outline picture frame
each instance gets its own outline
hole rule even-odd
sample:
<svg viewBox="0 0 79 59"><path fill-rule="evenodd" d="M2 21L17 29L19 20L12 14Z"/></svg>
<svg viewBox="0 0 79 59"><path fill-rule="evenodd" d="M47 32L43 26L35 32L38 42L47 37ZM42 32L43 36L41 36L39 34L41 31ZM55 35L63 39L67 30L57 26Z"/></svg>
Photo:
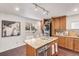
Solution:
<svg viewBox="0 0 79 59"><path fill-rule="evenodd" d="M26 23L25 28L25 29L27 32L31 32L33 33L38 29L36 29L34 24L30 23Z"/></svg>
<svg viewBox="0 0 79 59"><path fill-rule="evenodd" d="M19 36L20 34L20 22L12 21L2 20L2 37L8 37L15 36Z"/></svg>

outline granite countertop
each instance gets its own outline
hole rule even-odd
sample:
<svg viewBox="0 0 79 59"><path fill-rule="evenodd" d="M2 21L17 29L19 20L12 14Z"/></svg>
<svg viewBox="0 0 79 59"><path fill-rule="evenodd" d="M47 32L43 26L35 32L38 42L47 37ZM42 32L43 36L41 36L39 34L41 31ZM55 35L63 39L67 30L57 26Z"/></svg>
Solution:
<svg viewBox="0 0 79 59"><path fill-rule="evenodd" d="M64 36L59 35L55 35L53 36L62 37L69 37L79 39L79 37L77 36L68 36L62 35Z"/></svg>
<svg viewBox="0 0 79 59"><path fill-rule="evenodd" d="M36 38L25 40L25 43L31 46L36 49L37 49L48 43L49 43L58 39L58 37L50 37L49 39L45 38L47 39L40 38Z"/></svg>
<svg viewBox="0 0 79 59"><path fill-rule="evenodd" d="M79 39L79 37L77 36L62 36L65 37L77 38Z"/></svg>

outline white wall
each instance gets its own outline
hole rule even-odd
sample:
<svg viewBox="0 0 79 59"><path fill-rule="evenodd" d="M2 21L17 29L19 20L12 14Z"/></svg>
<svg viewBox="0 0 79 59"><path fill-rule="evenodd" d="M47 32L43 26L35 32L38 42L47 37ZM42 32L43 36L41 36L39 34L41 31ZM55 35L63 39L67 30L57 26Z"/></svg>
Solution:
<svg viewBox="0 0 79 59"><path fill-rule="evenodd" d="M67 29L73 29L71 27L71 23L75 22L79 22L79 14L76 15L68 16L67 15L66 26ZM78 24L78 26L79 26L79 25Z"/></svg>
<svg viewBox="0 0 79 59"><path fill-rule="evenodd" d="M21 16L12 15L10 14L0 13L0 52L1 52L11 49L24 45L24 42L22 41L26 40L27 36L28 38L28 33L26 33L25 28L25 23L28 22L35 23L36 24L40 22L38 21L36 21L32 19L20 17ZM20 36L16 36L8 37L1 37L1 27L2 29L1 22L3 20L8 20L13 21L17 21L21 23L21 32Z"/></svg>

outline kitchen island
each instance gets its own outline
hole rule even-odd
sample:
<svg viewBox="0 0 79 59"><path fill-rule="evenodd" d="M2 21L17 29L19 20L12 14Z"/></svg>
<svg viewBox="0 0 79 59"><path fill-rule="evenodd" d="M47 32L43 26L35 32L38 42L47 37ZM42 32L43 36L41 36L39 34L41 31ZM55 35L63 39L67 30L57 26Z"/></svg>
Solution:
<svg viewBox="0 0 79 59"><path fill-rule="evenodd" d="M50 56L55 55L59 52L58 51L57 45L58 47L57 42L58 37L50 37L48 38L42 37L40 38L36 38L25 40L26 46L26 56Z"/></svg>

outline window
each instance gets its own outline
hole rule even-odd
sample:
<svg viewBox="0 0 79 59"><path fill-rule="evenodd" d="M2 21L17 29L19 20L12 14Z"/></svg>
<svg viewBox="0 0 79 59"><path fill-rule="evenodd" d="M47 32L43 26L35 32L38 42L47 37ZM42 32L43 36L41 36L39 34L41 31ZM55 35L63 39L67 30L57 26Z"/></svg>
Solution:
<svg viewBox="0 0 79 59"><path fill-rule="evenodd" d="M72 22L71 25L71 29L79 29L79 22Z"/></svg>

